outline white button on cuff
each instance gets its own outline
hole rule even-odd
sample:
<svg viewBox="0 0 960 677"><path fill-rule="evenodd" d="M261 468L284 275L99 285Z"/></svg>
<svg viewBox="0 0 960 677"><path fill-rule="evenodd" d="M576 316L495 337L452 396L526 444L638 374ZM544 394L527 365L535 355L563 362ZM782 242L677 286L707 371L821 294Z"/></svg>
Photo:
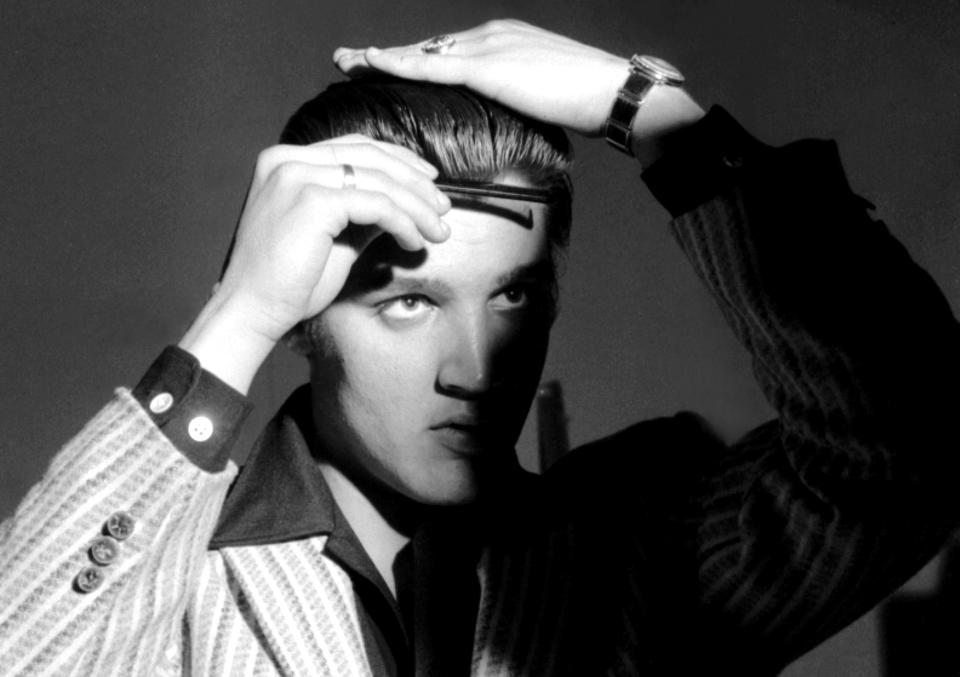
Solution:
<svg viewBox="0 0 960 677"><path fill-rule="evenodd" d="M164 392L153 397L149 404L150 411L155 414L160 414L164 413L170 409L174 400L173 396L170 393Z"/></svg>
<svg viewBox="0 0 960 677"><path fill-rule="evenodd" d="M195 442L203 442L208 440L213 434L213 424L210 419L204 416L199 416L192 419L188 425L188 434Z"/></svg>

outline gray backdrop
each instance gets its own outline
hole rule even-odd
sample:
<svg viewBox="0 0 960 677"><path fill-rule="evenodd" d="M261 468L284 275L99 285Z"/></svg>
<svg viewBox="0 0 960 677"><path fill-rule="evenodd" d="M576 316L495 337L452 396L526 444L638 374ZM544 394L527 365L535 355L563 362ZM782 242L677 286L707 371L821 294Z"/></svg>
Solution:
<svg viewBox="0 0 960 677"><path fill-rule="evenodd" d="M879 213L940 284L956 311L960 306L959 160L960 2L941 1L789 0L714 2L703 0L600 0L580 3L357 0L350 2L167 2L141 3L5 0L0 5L0 191L0 310L0 365L4 386L0 394L0 517L9 515L55 451L121 385L132 385L164 344L176 342L208 295L241 203L256 152L273 141L287 114L324 84L338 77L328 57L335 46L407 42L502 15L529 20L624 55L639 51L661 55L681 66L702 104L723 103L763 140L779 144L804 135L837 138L854 188L877 203ZM667 233L666 215L638 183L639 169L597 141L577 140L577 206L563 301L545 376L560 379L566 391L572 441L577 444L641 418L688 408L704 413L729 438L771 415L750 378L748 362ZM794 667L793 674L876 675L875 627L869 618ZM251 429L259 426L304 372L299 362L281 353L261 375L252 394L258 405ZM532 435L528 429L520 445L526 463L531 464Z"/></svg>

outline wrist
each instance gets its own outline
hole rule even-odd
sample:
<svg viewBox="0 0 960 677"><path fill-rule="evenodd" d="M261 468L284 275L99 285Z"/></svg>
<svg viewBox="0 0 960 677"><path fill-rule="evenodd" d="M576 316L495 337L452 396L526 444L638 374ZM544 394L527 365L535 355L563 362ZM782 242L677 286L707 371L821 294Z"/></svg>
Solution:
<svg viewBox="0 0 960 677"><path fill-rule="evenodd" d="M668 139L677 131L695 122L703 116L704 112L681 86L686 81L681 72L668 62L653 56L635 54L627 63L604 126L604 134L609 144L618 150L638 157L643 164L653 163L662 153Z"/></svg>
<svg viewBox="0 0 960 677"><path fill-rule="evenodd" d="M203 369L213 374L239 392L246 395L254 377L274 346L276 341L250 328L250 324L241 308L213 296L178 344L180 348L194 355Z"/></svg>
<svg viewBox="0 0 960 677"><path fill-rule="evenodd" d="M631 127L630 139L632 152L643 166L649 166L659 158L668 148L675 133L695 123L704 116L705 112L683 88L659 85L653 88L638 111Z"/></svg>

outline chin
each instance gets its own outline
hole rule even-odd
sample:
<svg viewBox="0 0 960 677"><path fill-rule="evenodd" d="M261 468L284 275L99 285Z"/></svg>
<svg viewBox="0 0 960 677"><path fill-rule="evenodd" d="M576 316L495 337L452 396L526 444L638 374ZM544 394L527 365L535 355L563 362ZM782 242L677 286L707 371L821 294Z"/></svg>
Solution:
<svg viewBox="0 0 960 677"><path fill-rule="evenodd" d="M436 506L459 506L468 505L476 502L479 496L479 492L475 486L468 487L460 487L453 489L438 491L435 488L428 492L418 492L418 496L412 497L418 502L425 505Z"/></svg>
<svg viewBox="0 0 960 677"><path fill-rule="evenodd" d="M476 477L470 476L468 477L434 477L431 483L413 487L405 493L409 498L423 505L438 506L462 506L476 502L480 494L480 488Z"/></svg>

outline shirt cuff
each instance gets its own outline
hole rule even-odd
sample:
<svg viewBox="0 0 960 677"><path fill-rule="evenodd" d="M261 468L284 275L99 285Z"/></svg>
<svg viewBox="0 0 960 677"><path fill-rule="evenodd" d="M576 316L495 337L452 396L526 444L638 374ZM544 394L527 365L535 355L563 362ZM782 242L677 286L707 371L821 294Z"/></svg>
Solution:
<svg viewBox="0 0 960 677"><path fill-rule="evenodd" d="M739 182L742 173L773 149L754 138L721 107L714 105L703 118L674 136L666 153L642 173L642 177L655 197L675 218L699 206Z"/></svg>
<svg viewBox="0 0 960 677"><path fill-rule="evenodd" d="M157 358L134 389L133 394L164 434L192 463L209 472L217 472L225 468L244 422L252 409L252 404L245 397L212 374L202 369L195 356L175 346L169 346Z"/></svg>

